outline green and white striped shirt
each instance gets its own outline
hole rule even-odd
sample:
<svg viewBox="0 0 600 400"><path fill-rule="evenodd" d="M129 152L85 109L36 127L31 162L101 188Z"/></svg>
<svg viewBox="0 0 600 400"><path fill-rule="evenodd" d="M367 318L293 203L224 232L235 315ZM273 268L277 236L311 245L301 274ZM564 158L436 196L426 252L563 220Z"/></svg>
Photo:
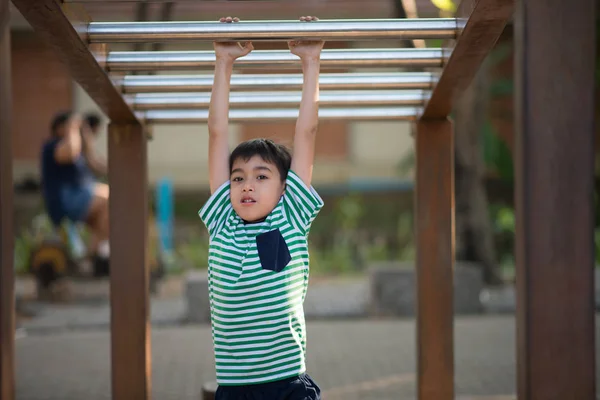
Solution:
<svg viewBox="0 0 600 400"><path fill-rule="evenodd" d="M307 239L311 224L323 205L323 201L312 187L308 188L293 171L289 171L285 192L275 208L263 222L247 224L234 212L230 199L230 181L224 184L209 198L198 214L207 227L210 237L208 265L209 292L217 381L219 385L242 385L263 383L291 377L305 372L306 333L303 304L307 290L309 274L309 257Z"/></svg>

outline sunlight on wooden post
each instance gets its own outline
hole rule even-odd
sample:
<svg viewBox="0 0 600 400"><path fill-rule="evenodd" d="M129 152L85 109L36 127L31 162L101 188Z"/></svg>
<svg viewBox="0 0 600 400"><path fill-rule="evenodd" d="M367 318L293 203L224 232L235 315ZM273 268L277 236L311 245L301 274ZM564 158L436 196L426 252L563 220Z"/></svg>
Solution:
<svg viewBox="0 0 600 400"><path fill-rule="evenodd" d="M420 120L416 125L416 192L415 196L417 252L416 256L417 290L417 344L418 400L454 400L453 281L454 249L454 159L453 126L449 120Z"/></svg>

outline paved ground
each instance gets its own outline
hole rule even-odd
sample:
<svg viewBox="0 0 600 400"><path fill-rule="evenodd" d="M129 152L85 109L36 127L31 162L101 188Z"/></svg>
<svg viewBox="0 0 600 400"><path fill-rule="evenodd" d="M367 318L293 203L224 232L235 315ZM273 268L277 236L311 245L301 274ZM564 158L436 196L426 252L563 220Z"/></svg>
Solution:
<svg viewBox="0 0 600 400"><path fill-rule="evenodd" d="M22 303L22 309L27 312L31 311L36 317L20 320L21 326L32 332L43 332L47 333L72 330L108 328L110 320L109 288L108 281L102 281L79 283L71 286L76 299L62 303L52 303L38 302L31 299L31 294ZM304 304L305 315L310 319L319 318L334 318L362 317L366 316L369 293L368 281L364 279L337 279L314 283L309 290L310 294ZM151 320L154 325L178 325L186 321L187 315L187 306L182 287L174 289L175 293L151 296ZM21 293L34 289L20 289Z"/></svg>
<svg viewBox="0 0 600 400"><path fill-rule="evenodd" d="M325 400L415 400L415 325L412 319L401 320L333 319L323 318L330 312L342 310L349 315L363 307L366 300L365 287L361 284L349 284L332 291L312 291L316 303L332 305L326 310L318 306L311 312L322 319L308 321L308 371L322 387ZM26 334L16 341L17 400L93 400L110 399L110 338L108 330L109 312L103 288L97 300L82 304L39 304L36 318L19 321ZM209 326L181 326L185 311L184 299L173 297L152 300L152 382L153 400L199 400L202 383L215 379ZM515 330L514 315L506 314L455 318L455 348L457 400L515 400ZM600 328L597 332L597 342L600 343Z"/></svg>
<svg viewBox="0 0 600 400"><path fill-rule="evenodd" d="M356 320L352 321L313 321L308 324L309 343L308 370L323 389L325 400L358 400L415 399L415 326L412 320L377 321ZM16 342L17 400L91 400L110 399L109 333L105 330L45 334L31 332ZM456 323L456 382L458 395L469 396L496 395L500 399L512 399L515 392L514 320L512 316L457 318ZM202 383L214 378L210 334L208 326L154 328L152 334L153 399L164 400L198 399Z"/></svg>

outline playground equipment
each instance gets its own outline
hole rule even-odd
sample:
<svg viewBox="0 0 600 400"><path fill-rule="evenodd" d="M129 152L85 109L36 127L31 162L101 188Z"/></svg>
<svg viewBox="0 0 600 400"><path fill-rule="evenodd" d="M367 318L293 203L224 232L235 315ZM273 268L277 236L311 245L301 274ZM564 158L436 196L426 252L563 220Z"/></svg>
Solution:
<svg viewBox="0 0 600 400"><path fill-rule="evenodd" d="M110 263L108 259L97 256L88 259L84 242L82 236L84 229L67 221L63 225L41 233L38 227L37 233L32 235L32 244L27 262L28 270L36 279L38 296L42 298L52 291L52 287L66 278L89 279L108 277L110 270ZM161 227L157 225L154 214L150 214L148 221L148 268L151 287L154 288L157 281L164 275L165 267L163 253L159 244L159 235ZM84 264L90 263L91 271L85 271Z"/></svg>
<svg viewBox="0 0 600 400"><path fill-rule="evenodd" d="M150 395L150 362L146 228L147 152L145 128L152 123L180 123L206 120L206 109L135 110L115 82L130 82L133 78L110 75L114 73L212 68L215 58L213 52L113 52L106 42L170 41L182 39L207 40L265 40L280 41L311 38L346 41L392 38L398 39L437 38L449 40L441 49L404 49L324 50L321 68L397 67L433 68L437 78L422 107L360 107L360 114L350 107L320 109L320 119L389 119L415 122L416 160L416 227L418 287L417 338L417 393L420 400L450 400L455 398L452 300L454 248L454 225L453 126L448 117L457 98L465 90L513 14L514 0L463 0L455 18L433 21L320 21L315 23L242 21L238 24L143 22L97 24L76 17L68 2L49 0L12 0L26 20L54 47L77 81L110 118L109 137L109 178L111 187L112 303L129 305L111 308L112 391L114 399L148 399ZM595 45L595 0L517 0L517 107L516 200L519 225L517 230L518 306L517 330L519 398L525 399L587 399L595 397L592 211L593 173L593 105ZM298 60L286 51L254 51L235 65L239 68L298 68ZM9 72L10 48L5 29L0 48L0 84L2 132L10 132L10 77ZM12 337L12 277L8 261L3 258L0 293L0 337ZM0 192L3 230L10 224L11 204L5 200L10 194L10 135L3 134L2 139ZM0 390L10 400L14 397L12 346L4 340L2 346ZM274 110L257 115L251 110L231 109L234 120L273 120L295 118L290 109ZM2 255L12 255L10 238L5 234L1 235ZM236 15L228 11L234 2L224 2L223 15ZM1 22L7 7L0 7ZM288 86L298 85L291 77Z"/></svg>

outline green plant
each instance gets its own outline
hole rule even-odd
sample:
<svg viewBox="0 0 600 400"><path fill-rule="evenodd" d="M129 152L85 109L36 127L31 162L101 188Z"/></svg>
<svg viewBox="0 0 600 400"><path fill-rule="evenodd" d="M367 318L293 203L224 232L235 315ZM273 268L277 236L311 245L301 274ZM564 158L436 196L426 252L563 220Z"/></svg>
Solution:
<svg viewBox="0 0 600 400"><path fill-rule="evenodd" d="M208 263L209 239L203 236L195 236L190 238L185 242L177 245L175 251L175 257L178 261L173 262L173 265L180 265L180 268L174 268L173 271L180 271L186 269L184 266L185 265L193 269L207 269Z"/></svg>

